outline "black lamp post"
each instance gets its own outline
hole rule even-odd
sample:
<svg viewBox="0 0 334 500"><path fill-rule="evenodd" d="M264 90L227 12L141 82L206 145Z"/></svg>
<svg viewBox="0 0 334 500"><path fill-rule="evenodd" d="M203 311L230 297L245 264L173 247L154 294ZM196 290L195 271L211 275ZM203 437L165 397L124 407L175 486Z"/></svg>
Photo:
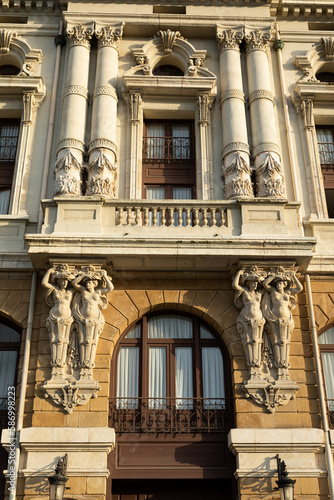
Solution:
<svg viewBox="0 0 334 500"><path fill-rule="evenodd" d="M289 478L285 462L280 459L278 454L276 455L277 463L278 481L276 481L279 491L281 500L294 500L294 485L296 481Z"/></svg>
<svg viewBox="0 0 334 500"><path fill-rule="evenodd" d="M68 479L66 476L68 454L65 454L65 456L59 460L56 468L55 475L48 478L50 485L50 500L62 500L64 495L65 485Z"/></svg>

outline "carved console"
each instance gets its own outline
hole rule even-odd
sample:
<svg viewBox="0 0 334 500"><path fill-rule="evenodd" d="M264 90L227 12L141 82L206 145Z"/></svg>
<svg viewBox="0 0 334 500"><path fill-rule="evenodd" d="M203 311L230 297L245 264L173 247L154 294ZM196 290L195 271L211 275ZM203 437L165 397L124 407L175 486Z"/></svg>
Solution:
<svg viewBox="0 0 334 500"><path fill-rule="evenodd" d="M46 323L50 338L52 371L50 380L46 381L43 386L45 397L49 397L57 404L63 406L68 413L72 412L75 406L85 404L92 397L96 397L100 388L97 381L93 379L94 362L98 340L104 325L104 319L101 311L106 308L108 303L107 294L114 288L106 272L100 265L85 265L77 266L57 263L47 271L42 281L42 285L46 288L46 301L51 308Z"/></svg>
<svg viewBox="0 0 334 500"><path fill-rule="evenodd" d="M247 380L242 383L247 398L251 398L259 404L263 405L271 412L275 412L277 406L286 404L299 388L295 381L291 380L289 372L289 356L291 337L294 327L292 312L296 303L295 296L303 289L293 269L285 269L281 266L268 269L251 266L240 269L235 275L232 285L236 291L235 298L235 305L241 310L237 320L237 327L244 349L249 369L249 375Z"/></svg>

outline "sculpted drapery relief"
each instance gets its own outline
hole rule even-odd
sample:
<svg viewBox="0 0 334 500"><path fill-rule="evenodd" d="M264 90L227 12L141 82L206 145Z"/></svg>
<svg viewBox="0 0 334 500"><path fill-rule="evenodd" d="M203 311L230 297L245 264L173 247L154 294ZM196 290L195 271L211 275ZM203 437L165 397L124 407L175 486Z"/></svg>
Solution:
<svg viewBox="0 0 334 500"><path fill-rule="evenodd" d="M289 368L289 357L291 337L294 327L292 312L296 304L296 296L303 288L294 271L280 266L267 270L253 266L240 269L236 274L231 285L236 290L235 299L235 305L241 310L237 320L237 328L240 335L249 369L249 375L248 380L243 382L243 388L247 397L251 397L258 403L267 407L270 412L274 412L277 406L286 404L299 388L295 382L290 379Z"/></svg>
<svg viewBox="0 0 334 500"><path fill-rule="evenodd" d="M75 266L66 264L56 264L47 271L42 281L42 285L46 288L46 301L51 308L46 323L49 334L51 347L51 378L42 386L46 393L46 397L50 397L55 403L63 406L69 414L75 406L84 404L92 397L96 397L99 388L98 384L93 378L94 362L98 340L104 325L104 319L101 311L107 307L108 301L107 296L109 292L113 290L113 285L105 270L98 265L84 265L78 270Z"/></svg>

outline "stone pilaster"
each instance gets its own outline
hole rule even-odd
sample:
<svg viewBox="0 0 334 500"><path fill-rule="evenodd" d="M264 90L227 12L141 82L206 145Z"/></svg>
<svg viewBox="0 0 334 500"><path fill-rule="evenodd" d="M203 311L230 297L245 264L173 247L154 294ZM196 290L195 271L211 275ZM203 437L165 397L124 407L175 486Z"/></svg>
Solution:
<svg viewBox="0 0 334 500"><path fill-rule="evenodd" d="M67 34L69 41L69 52L67 78L63 100L62 120L60 134L60 139L57 150L57 160L55 168L55 180L53 192L55 196L70 195L81 195L81 179L83 159L85 148L84 140L86 124L86 113L88 97L88 80L89 72L90 40L93 34L93 23L85 25L67 26Z"/></svg>
<svg viewBox="0 0 334 500"><path fill-rule="evenodd" d="M89 147L89 156L87 188L86 195L99 195L115 199L117 174L116 164L117 160L116 137L117 102L116 84L118 71L118 49L123 33L123 23L115 26L101 26L96 23L95 34L98 41L98 49L92 117L91 140Z"/></svg>
<svg viewBox="0 0 334 500"><path fill-rule="evenodd" d="M223 128L222 168L225 185L225 198L230 199L242 196L253 197L253 190L251 182L251 174L245 110L245 102L243 88L239 45L242 41L244 35L241 27L231 28L226 29L218 26L217 31L217 40L220 52L219 57L221 89L221 108Z"/></svg>
<svg viewBox="0 0 334 500"><path fill-rule="evenodd" d="M279 147L277 143L277 135L274 108L274 98L271 89L269 66L267 52L267 47L271 37L270 28L266 29L251 29L246 29L245 37L247 56L247 69L249 94L248 101L250 110L254 163L256 172L257 194L260 197L285 197L284 178Z"/></svg>

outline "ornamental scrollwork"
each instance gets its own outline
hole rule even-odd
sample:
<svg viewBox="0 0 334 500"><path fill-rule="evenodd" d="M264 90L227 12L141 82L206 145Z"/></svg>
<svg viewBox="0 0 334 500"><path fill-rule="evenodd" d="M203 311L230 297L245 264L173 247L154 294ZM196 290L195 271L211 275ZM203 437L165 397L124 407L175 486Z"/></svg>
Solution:
<svg viewBox="0 0 334 500"><path fill-rule="evenodd" d="M321 38L321 41L323 45L325 52L325 59L328 61L332 61L334 58L334 38L330 37L326 38Z"/></svg>
<svg viewBox="0 0 334 500"><path fill-rule="evenodd" d="M253 190L251 179L251 175L252 171L249 165L241 155L238 151L233 160L229 165L224 162L223 171L224 185L225 199L232 199L238 197L251 197L254 195Z"/></svg>
<svg viewBox="0 0 334 500"><path fill-rule="evenodd" d="M70 195L74 195L79 196L81 193L81 164L76 158L70 150L67 150L63 156L58 160L55 166L54 175L55 179L53 191L54 196Z"/></svg>
<svg viewBox="0 0 334 500"><path fill-rule="evenodd" d="M88 178L86 185L86 195L89 196L100 195L115 198L116 192L117 168L108 158L102 150L98 150L96 155L93 159L87 166Z"/></svg>
<svg viewBox="0 0 334 500"><path fill-rule="evenodd" d="M6 54L10 52L10 46L12 39L18 35L17 32L12 31L5 29L1 29L0 32L0 53L2 54Z"/></svg>
<svg viewBox="0 0 334 500"><path fill-rule="evenodd" d="M265 30L255 29L251 31L246 30L244 38L246 43L246 49L247 53L253 50L266 50L266 47L271 39L271 34L270 30Z"/></svg>
<svg viewBox="0 0 334 500"><path fill-rule="evenodd" d="M165 31L159 30L156 37L160 37L163 45L165 54L169 54L173 51L173 47L175 42L177 38L179 39L183 39L180 32L178 31L171 31L172 30L168 29Z"/></svg>
<svg viewBox="0 0 334 500"><path fill-rule="evenodd" d="M106 46L113 47L118 49L123 36L123 31L124 23L117 26L113 26L109 25L107 26L95 27L95 35L98 40L98 49Z"/></svg>
<svg viewBox="0 0 334 500"><path fill-rule="evenodd" d="M279 162L275 159L271 153L268 153L265 159L259 166L256 170L257 189L257 193L259 197L284 197L285 195L284 177L283 170Z"/></svg>
<svg viewBox="0 0 334 500"><path fill-rule="evenodd" d="M217 28L216 38L219 49L222 50L229 49L240 50L239 47L243 40L244 36L244 32L242 28L237 28L233 29L231 28L225 29Z"/></svg>
<svg viewBox="0 0 334 500"><path fill-rule="evenodd" d="M73 45L80 45L85 47L89 49L90 47L90 41L94 33L94 28L93 24L87 25L83 25L79 24L79 25L67 28L67 35Z"/></svg>

